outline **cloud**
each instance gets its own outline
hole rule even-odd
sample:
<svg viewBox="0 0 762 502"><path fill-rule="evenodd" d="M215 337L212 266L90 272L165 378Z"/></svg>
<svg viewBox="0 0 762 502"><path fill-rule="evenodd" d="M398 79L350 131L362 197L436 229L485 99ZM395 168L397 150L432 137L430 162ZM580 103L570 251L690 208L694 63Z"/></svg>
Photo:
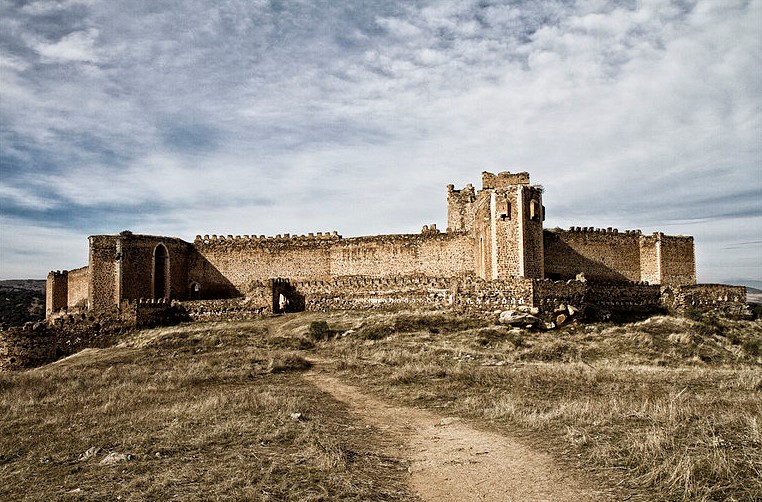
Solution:
<svg viewBox="0 0 762 502"><path fill-rule="evenodd" d="M96 40L98 36L98 30L94 29L73 32L54 43L37 42L32 44L33 48L39 53L44 63L63 63L74 62L97 63L98 59L95 48Z"/></svg>
<svg viewBox="0 0 762 502"><path fill-rule="evenodd" d="M731 277L762 275L732 243L750 240L724 232L718 245L702 228L730 228L741 234L760 234L759 130L762 107L760 19L762 2L661 1L531 2L438 1L357 3L316 0L301 2L194 1L170 7L151 2L44 1L0 7L0 124L1 214L48 236L70 223L83 234L124 230L167 233L191 239L197 233L298 233L336 229L346 235L419 230L422 223L445 223L444 185L477 182L481 170L527 170L546 187L547 224L653 228L695 234L702 265L713 275L724 259L732 263ZM0 239L0 249L20 245L13 237Z"/></svg>

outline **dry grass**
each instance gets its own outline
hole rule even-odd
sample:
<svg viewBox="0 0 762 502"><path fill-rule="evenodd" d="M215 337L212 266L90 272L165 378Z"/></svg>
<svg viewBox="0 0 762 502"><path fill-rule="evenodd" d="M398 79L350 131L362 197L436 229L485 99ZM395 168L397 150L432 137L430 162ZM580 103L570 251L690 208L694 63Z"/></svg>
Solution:
<svg viewBox="0 0 762 502"><path fill-rule="evenodd" d="M118 347L85 351L50 366L13 374L0 374L0 500L160 500L172 498L182 500L395 500L409 497L404 483L406 468L398 459L379 457L369 430L351 427L352 419L344 407L305 383L298 374L310 365L301 354L280 348L285 341L268 333L267 325L255 322L187 325L138 333ZM289 336L289 344L297 343L297 337ZM107 458L121 460L109 465Z"/></svg>
<svg viewBox="0 0 762 502"><path fill-rule="evenodd" d="M377 456L379 439L338 403L298 377L309 365L304 356L312 353L337 360L340 373L365 388L389 399L475 419L475 423L513 435L518 434L572 466L583 469L635 500L761 500L762 492L762 325L752 322L732 322L703 317L691 320L660 317L630 325L571 326L557 332L533 333L436 312L404 314L343 312L327 314L309 313L236 323L203 323L139 332L112 349L89 350L44 368L0 376L0 500L228 499L255 500L392 500L412 498L405 488L406 466L398 459ZM101 464L112 453L130 456L119 463Z"/></svg>
<svg viewBox="0 0 762 502"><path fill-rule="evenodd" d="M341 358L340 368L347 376L378 393L411 404L478 419L484 424L511 433L522 432L531 436L536 444L628 489L631 493L658 500L762 500L762 361L754 346L762 339L762 328L759 323L712 320L705 323L663 316L627 326L577 326L558 332L537 334L485 324L452 330L447 318L430 317L439 327L431 330L422 319L411 331L387 330L387 336L368 341L361 331L375 332L392 321L381 319L365 320L355 334L321 345L325 352Z"/></svg>

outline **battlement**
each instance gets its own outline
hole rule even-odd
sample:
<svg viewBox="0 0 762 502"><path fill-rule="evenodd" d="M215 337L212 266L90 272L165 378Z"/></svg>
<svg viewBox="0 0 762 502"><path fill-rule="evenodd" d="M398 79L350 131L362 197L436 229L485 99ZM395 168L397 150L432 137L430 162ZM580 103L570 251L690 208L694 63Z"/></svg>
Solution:
<svg viewBox="0 0 762 502"><path fill-rule="evenodd" d="M486 171L482 171L482 189L492 189L516 185L530 185L530 177L528 172L511 173L507 171L500 172L496 175Z"/></svg>
<svg viewBox="0 0 762 502"><path fill-rule="evenodd" d="M256 235L219 235L215 234L211 235L197 235L194 240L193 244L197 246L204 245L256 245L268 243L297 242L310 242L333 241L341 240L343 237L335 230L331 232L325 232L309 233L305 235L278 234L274 236Z"/></svg>
<svg viewBox="0 0 762 502"><path fill-rule="evenodd" d="M448 184L447 187L448 193L448 197L460 197L464 199L464 201L471 202L475 201L475 189L473 185L469 183L462 189L456 190L454 184Z"/></svg>
<svg viewBox="0 0 762 502"><path fill-rule="evenodd" d="M555 229L548 229L549 232L566 232L570 233L593 234L623 235L628 236L641 236L642 232L640 229L619 231L617 228L608 227L606 228L584 227L575 226L577 227L571 227L567 230Z"/></svg>

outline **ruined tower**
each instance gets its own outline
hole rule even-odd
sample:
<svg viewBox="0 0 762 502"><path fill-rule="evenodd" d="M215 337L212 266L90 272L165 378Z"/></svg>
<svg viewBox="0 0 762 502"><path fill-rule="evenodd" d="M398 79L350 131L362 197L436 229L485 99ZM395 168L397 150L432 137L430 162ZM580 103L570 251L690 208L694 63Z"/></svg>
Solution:
<svg viewBox="0 0 762 502"><path fill-rule="evenodd" d="M474 237L476 273L482 278L488 280L504 279L509 277L544 278L544 263L542 187L530 185L529 174L525 172L517 173L501 172L496 175L488 172L482 172L482 189L475 193L471 184L461 190L455 190L453 185L448 185L448 224L451 231L469 233Z"/></svg>

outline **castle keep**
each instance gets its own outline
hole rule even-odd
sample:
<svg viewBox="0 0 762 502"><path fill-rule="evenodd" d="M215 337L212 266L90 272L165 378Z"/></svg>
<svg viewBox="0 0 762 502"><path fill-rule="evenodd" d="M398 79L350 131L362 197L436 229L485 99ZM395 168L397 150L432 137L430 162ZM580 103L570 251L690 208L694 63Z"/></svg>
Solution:
<svg viewBox="0 0 762 502"><path fill-rule="evenodd" d="M308 309L392 307L402 305L449 307L485 312L522 307L541 315L569 304L598 311L635 310L746 302L743 288L696 285L693 237L588 228L544 229L543 187L530 184L529 173L482 173L482 189L447 187L448 227L443 233L434 225L424 226L421 233L344 238L335 232L300 235L254 236L199 236L191 243L176 238L125 233L89 237L89 264L81 269L49 273L47 288L47 310L49 318L63 309L108 310L130 303L183 300L191 312L202 312L209 300L227 300L231 308L263 313Z"/></svg>

